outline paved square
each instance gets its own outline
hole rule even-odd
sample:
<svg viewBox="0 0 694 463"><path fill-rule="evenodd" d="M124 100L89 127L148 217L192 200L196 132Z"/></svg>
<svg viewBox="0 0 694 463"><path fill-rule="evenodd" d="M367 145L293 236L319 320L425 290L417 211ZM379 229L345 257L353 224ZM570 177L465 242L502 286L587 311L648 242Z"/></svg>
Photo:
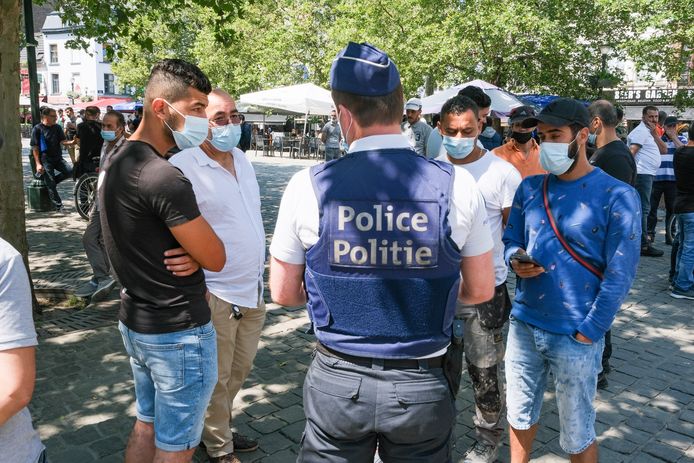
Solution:
<svg viewBox="0 0 694 463"><path fill-rule="evenodd" d="M608 389L597 393L597 426L601 462L694 462L694 302L674 299L668 295L667 277L669 261L667 252L664 258L643 258L633 287L613 327L614 351ZM32 415L53 463L120 462L134 418L134 401L132 376L116 325L117 293L113 292L110 300L75 313L36 322L39 335L37 383L31 407ZM261 440L258 451L239 455L243 462L294 462L303 427L302 381L311 359L314 337L304 333L308 325L307 311L268 304L268 315L254 369L236 401L235 430ZM70 200L73 182L67 180L60 187L67 213L28 213L27 223L32 271L37 287L69 290L88 278L89 269L80 240L86 223L77 216ZM282 192L291 175L312 162L251 156L261 189L265 227L269 244ZM551 390L547 393L532 461L540 462L568 461L558 445L558 417ZM458 412L454 461L462 461L462 455L472 440L472 397L467 373L457 402ZM501 450L500 461L508 461L508 446ZM667 250L661 234L656 245ZM207 461L200 450L195 461ZM25 180L29 182L28 165L25 161Z"/></svg>

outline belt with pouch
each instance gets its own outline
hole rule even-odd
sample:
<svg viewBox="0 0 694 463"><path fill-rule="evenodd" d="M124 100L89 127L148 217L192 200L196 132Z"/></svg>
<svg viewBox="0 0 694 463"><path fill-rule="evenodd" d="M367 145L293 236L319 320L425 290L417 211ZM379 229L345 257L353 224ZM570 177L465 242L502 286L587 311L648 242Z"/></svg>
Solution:
<svg viewBox="0 0 694 463"><path fill-rule="evenodd" d="M328 356L340 359L353 364L369 368L378 369L398 369L402 370L409 369L423 369L442 368L444 361L444 355L432 358L418 359L388 359L364 357L356 356L343 353L330 348L319 342L316 342L316 350L321 353Z"/></svg>

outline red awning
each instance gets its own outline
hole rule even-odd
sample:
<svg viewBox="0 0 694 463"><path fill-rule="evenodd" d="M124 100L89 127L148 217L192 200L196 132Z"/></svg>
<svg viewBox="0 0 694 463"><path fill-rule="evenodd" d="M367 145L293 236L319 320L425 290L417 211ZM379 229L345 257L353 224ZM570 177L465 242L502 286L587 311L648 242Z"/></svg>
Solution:
<svg viewBox="0 0 694 463"><path fill-rule="evenodd" d="M129 102L133 99L128 97L117 98L106 98L93 101L75 103L74 108L85 108L88 106L96 106L103 109L110 105L112 106L119 103Z"/></svg>

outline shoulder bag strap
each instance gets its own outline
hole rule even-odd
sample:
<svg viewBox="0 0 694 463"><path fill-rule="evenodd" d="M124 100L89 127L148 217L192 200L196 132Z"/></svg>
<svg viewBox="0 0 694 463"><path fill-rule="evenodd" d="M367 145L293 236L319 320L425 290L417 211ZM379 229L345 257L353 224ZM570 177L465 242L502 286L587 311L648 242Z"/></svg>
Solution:
<svg viewBox="0 0 694 463"><path fill-rule="evenodd" d="M603 280L604 276L600 270L579 256L568 243L558 229L550 208L548 196L548 190L549 174L544 176L543 187L543 197L544 205L548 218L550 224L556 236L566 251L581 265L600 279Z"/></svg>

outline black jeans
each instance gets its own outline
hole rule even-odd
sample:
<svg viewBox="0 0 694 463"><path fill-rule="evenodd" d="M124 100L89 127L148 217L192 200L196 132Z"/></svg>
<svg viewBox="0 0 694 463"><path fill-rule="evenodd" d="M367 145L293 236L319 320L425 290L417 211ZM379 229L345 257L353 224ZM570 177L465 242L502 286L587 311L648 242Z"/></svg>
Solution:
<svg viewBox="0 0 694 463"><path fill-rule="evenodd" d="M72 168L67 164L63 158L50 158L42 154L41 159L41 164L43 165L44 169L43 179L47 187L50 199L57 208L62 206L62 201L57 190L57 185L64 180L71 177L72 173Z"/></svg>
<svg viewBox="0 0 694 463"><path fill-rule="evenodd" d="M653 182L650 200L650 210L647 217L647 232L649 236L654 236L657 220L658 207L662 196L665 195L666 220L665 224L669 223L669 219L673 214L675 200L677 192L676 187L676 182L672 181L656 181Z"/></svg>

